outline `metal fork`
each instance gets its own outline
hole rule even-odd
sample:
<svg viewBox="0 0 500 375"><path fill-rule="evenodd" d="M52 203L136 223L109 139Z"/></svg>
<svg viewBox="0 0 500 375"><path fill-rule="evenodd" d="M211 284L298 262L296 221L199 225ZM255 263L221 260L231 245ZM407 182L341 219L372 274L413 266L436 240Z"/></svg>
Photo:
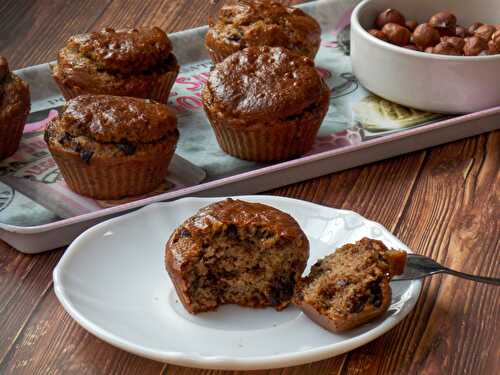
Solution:
<svg viewBox="0 0 500 375"><path fill-rule="evenodd" d="M442 265L430 258L425 256L414 254L408 254L406 266L403 274L395 277L391 280L398 281L419 279L439 273L444 273L479 282L496 285L500 285L500 279L473 275L453 270Z"/></svg>

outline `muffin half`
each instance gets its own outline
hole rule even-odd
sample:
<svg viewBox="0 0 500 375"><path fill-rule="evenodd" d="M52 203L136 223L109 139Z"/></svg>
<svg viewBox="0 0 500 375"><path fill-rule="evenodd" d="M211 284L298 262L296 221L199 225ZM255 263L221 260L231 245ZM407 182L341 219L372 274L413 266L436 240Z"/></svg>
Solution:
<svg viewBox="0 0 500 375"><path fill-rule="evenodd" d="M294 300L295 304L301 308L313 321L329 331L338 332L349 330L383 315L387 310L391 301L391 289L389 283L392 276L400 274L404 271L406 260L406 253L402 251L390 250L380 241L364 238L354 244L347 244L319 261L312 267L309 275L300 281Z"/></svg>
<svg viewBox="0 0 500 375"><path fill-rule="evenodd" d="M189 312L195 314L201 312L215 310L219 305L232 304L255 308L271 306L279 310L284 308L291 302L295 285L304 270L309 254L309 244L307 238L295 220L289 215L272 207L262 204L228 199L205 207L178 227L171 236L166 246L165 257L166 268L182 303Z"/></svg>
<svg viewBox="0 0 500 375"><path fill-rule="evenodd" d="M320 26L316 20L299 9L286 6L277 1L269 0L239 1L235 0L226 2L209 21L209 28L205 41L210 56L215 63L220 62L233 53L251 46L260 46L283 47L313 59L318 51L321 40L321 31Z"/></svg>
<svg viewBox="0 0 500 375"><path fill-rule="evenodd" d="M99 95L83 95L67 102L60 116L50 122L45 133L45 141L68 186L77 193L97 199L115 199L147 193L158 187L166 177L169 163L174 153L179 135L174 114L166 105L148 100L134 98Z"/></svg>
<svg viewBox="0 0 500 375"><path fill-rule="evenodd" d="M273 161L289 159L307 153L312 147L321 124L328 110L330 92L324 81L319 75L311 59L280 47L249 47L230 56L212 70L202 94L204 108L220 146L225 152L241 159L256 161Z"/></svg>
<svg viewBox="0 0 500 375"><path fill-rule="evenodd" d="M159 27L152 28L127 29L115 30L107 27L101 31L72 36L65 47L59 51L57 63L53 68L53 76L63 95L67 100L82 94L101 94L145 98L152 99L165 104L180 68L172 51L172 45L167 35Z"/></svg>
<svg viewBox="0 0 500 375"><path fill-rule="evenodd" d="M19 146L26 120L30 110L30 96L28 84L18 76L10 72L7 60L0 55L0 160L4 159L15 153Z"/></svg>

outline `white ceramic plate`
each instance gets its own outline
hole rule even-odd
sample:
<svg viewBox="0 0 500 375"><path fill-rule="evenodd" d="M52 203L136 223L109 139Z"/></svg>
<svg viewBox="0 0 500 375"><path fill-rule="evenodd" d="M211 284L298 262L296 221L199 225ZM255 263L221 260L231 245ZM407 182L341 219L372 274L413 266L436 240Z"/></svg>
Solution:
<svg viewBox="0 0 500 375"><path fill-rule="evenodd" d="M272 309L247 309L235 306L222 306L218 311L192 316L183 309L164 267L164 245L174 228L200 208L223 198L186 198L173 202L155 204L129 214L102 223L88 230L76 239L68 249L54 271L54 284L56 295L68 313L83 327L106 342L132 353L152 359L190 367L243 370L283 367L302 364L327 358L349 351L374 339L391 329L407 315L415 305L421 286L420 281L392 282L393 296L392 303L387 313L380 319L344 334L333 334L314 324L294 306L279 312ZM365 236L382 240L388 246L408 250L406 246L380 225L350 211L333 209L294 199L270 196L245 196L240 199L268 204L289 213L298 221L310 240L311 254L306 272L315 261L345 243L355 241Z"/></svg>

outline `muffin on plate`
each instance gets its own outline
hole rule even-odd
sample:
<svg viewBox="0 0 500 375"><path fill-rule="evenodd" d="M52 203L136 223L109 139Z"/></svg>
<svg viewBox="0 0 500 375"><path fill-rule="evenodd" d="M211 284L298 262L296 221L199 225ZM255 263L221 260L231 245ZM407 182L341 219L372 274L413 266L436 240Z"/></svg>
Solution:
<svg viewBox="0 0 500 375"><path fill-rule="evenodd" d="M303 310L306 315L322 327L333 332L339 332L351 329L383 315L387 310L391 301L391 289L389 283L393 276L403 273L406 261L406 255L405 251L389 250L381 241L364 238L354 244L347 244L338 249L333 253L320 260L312 267L309 275L300 281L294 299L294 303Z"/></svg>
<svg viewBox="0 0 500 375"><path fill-rule="evenodd" d="M309 244L307 238L296 221L289 215L277 209L263 204L229 199L206 206L188 219L175 230L166 244L165 259L166 268L175 287L179 297L186 310L193 314L214 310L219 306L225 304L236 304L246 307L258 308L271 306L278 310L285 308L291 301L296 283L300 278L305 268L309 254Z"/></svg>
<svg viewBox="0 0 500 375"><path fill-rule="evenodd" d="M248 1L237 0L233 1L226 1L209 21L209 29L206 35L205 43L210 56L214 63L220 62L233 53L250 46L262 46L283 47L314 59L321 43L321 31L320 26L316 20L299 9L286 6L277 1L271 0L260 0Z"/></svg>
<svg viewBox="0 0 500 375"><path fill-rule="evenodd" d="M7 158L16 152L19 146L26 120L30 110L30 97L29 88L26 82L9 70L8 62L4 57L0 56L0 160Z"/></svg>
<svg viewBox="0 0 500 375"><path fill-rule="evenodd" d="M101 31L72 36L65 47L59 51L57 64L52 67L53 76L63 95L67 100L83 94L100 94L135 97L152 99L165 104L180 68L172 51L172 45L167 35L158 27L151 28L127 29L115 30L107 27Z"/></svg>
<svg viewBox="0 0 500 375"><path fill-rule="evenodd" d="M97 199L115 199L147 193L158 187L165 179L170 161L174 153L179 135L176 125L176 116L166 105L146 99L100 95L82 95L67 102L61 114L49 123L45 132L45 141L68 186L77 193Z"/></svg>
<svg viewBox="0 0 500 375"><path fill-rule="evenodd" d="M328 110L330 91L316 70L313 61L309 58L280 47L249 47L232 55L214 67L202 92L202 99L205 111L221 148L227 153L241 159L256 161L273 161L289 159L307 153L312 147L321 124Z"/></svg>

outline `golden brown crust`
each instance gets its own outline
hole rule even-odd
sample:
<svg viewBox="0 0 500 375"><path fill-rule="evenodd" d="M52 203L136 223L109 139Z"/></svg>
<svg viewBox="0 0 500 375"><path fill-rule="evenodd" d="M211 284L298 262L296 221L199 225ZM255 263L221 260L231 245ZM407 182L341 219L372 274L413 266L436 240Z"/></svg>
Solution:
<svg viewBox="0 0 500 375"><path fill-rule="evenodd" d="M188 268L205 268L201 260L206 254L212 243L224 233L235 237L237 233L253 233L254 238L259 238L258 243L266 249L260 251L273 252L288 251L292 251L291 269L279 267L272 269L271 277L274 290L270 293L273 297L259 301L250 299L246 300L231 301L247 307L259 307L272 306L279 310L284 308L290 303L295 283L299 280L306 265L309 254L309 242L297 222L289 215L272 207L258 203L252 203L239 200L228 199L208 206L202 209L179 226L171 235L166 245L165 252L165 265L182 303L189 312L196 313L215 309L218 304L208 307L195 306L191 290L193 286L188 280ZM243 260L231 259L232 265ZM281 277L285 271L285 282ZM240 272L247 272L240 268ZM261 263L259 267L266 266ZM256 252L254 256L260 256Z"/></svg>
<svg viewBox="0 0 500 375"><path fill-rule="evenodd" d="M70 188L81 194L100 199L117 199L125 196L143 194L156 188L166 177L168 165L175 151L178 135L175 116L165 105L145 99L96 95L84 95L68 101L60 115L49 123L45 132L45 140L64 177Z"/></svg>
<svg viewBox="0 0 500 375"><path fill-rule="evenodd" d="M206 47L215 54L217 62L237 51L252 46L269 46L284 47L314 59L319 48L321 31L320 27L316 20L299 9L284 6L278 2L257 0L250 2L236 2L224 6L219 10L216 19L209 19L209 30L206 36Z"/></svg>
<svg viewBox="0 0 500 375"><path fill-rule="evenodd" d="M303 112L309 107L317 103L329 94L324 82L315 69L313 60L279 47L250 47L232 55L213 69L203 92L203 101L206 109L213 113L221 113L229 120L233 119L252 120L251 124L258 120L269 122L278 119L283 119Z"/></svg>
<svg viewBox="0 0 500 375"><path fill-rule="evenodd" d="M64 48L59 51L57 65L52 67L54 78L61 88L67 99L83 93L104 94L159 99L151 96L161 80L173 81L178 72L179 68L177 61L172 51L171 43L164 31L156 28L127 29L121 30L105 29L98 32L73 36Z"/></svg>
<svg viewBox="0 0 500 375"><path fill-rule="evenodd" d="M0 160L13 154L18 148L25 122L30 110L30 94L28 84L18 76L11 72L6 59L0 56Z"/></svg>
<svg viewBox="0 0 500 375"><path fill-rule="evenodd" d="M383 315L390 305L391 297L391 291L389 283L392 276L402 273L406 262L406 253L401 251L387 249L381 241L364 238L354 244L345 245L332 254L319 261L313 266L309 275L301 280L294 298L294 303L298 306L314 321L326 329L335 332L349 330Z"/></svg>

